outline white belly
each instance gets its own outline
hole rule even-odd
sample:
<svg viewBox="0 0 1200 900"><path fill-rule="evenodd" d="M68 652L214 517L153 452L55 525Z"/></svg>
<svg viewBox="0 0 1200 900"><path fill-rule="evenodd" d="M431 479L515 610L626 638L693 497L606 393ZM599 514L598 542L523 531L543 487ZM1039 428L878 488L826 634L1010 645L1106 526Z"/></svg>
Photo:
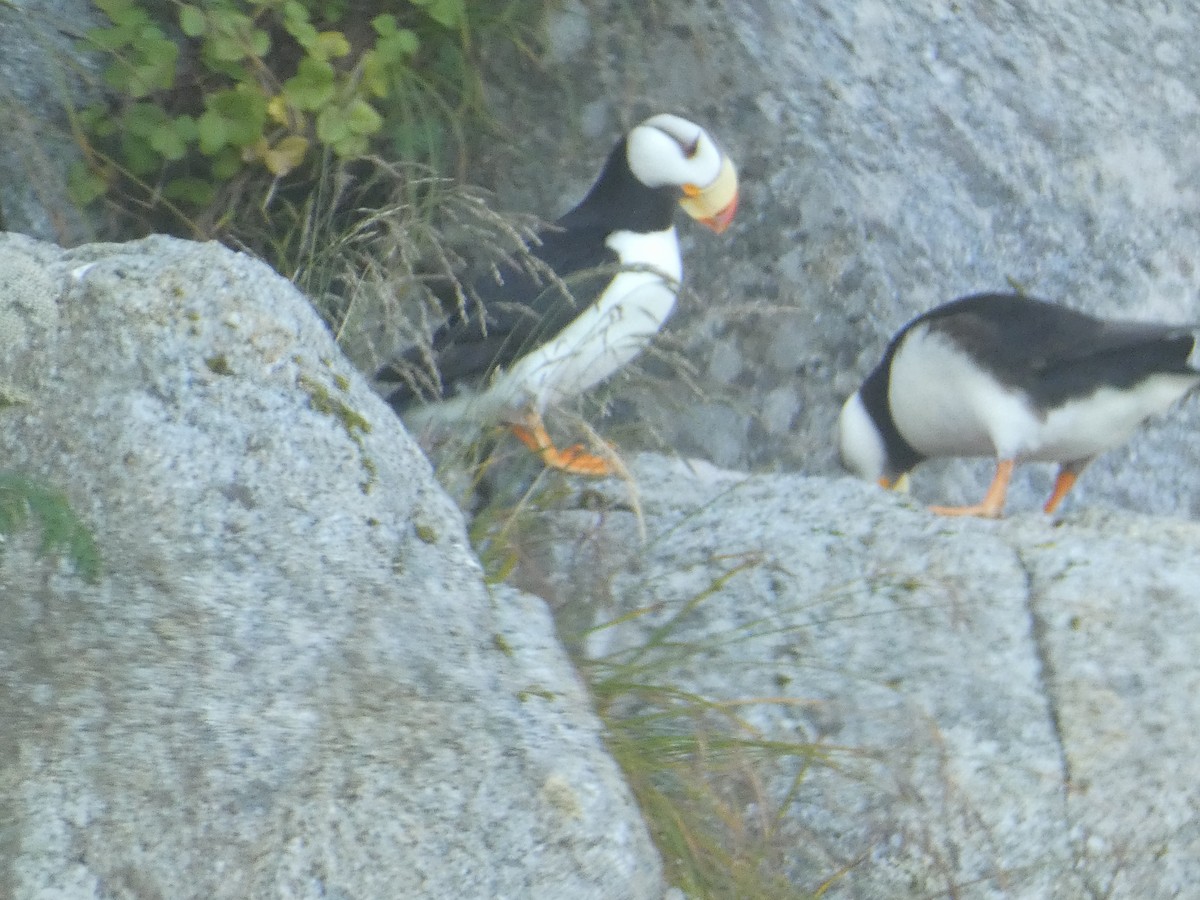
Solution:
<svg viewBox="0 0 1200 900"><path fill-rule="evenodd" d="M1064 461L1088 459L1109 448L1126 441L1146 419L1167 409L1186 394L1196 384L1197 378L1190 376L1159 375L1146 380L1131 391L1101 389L1089 397L1069 403L1047 415L1042 428L1040 444L1029 452L1029 459L1045 461Z"/></svg>
<svg viewBox="0 0 1200 900"><path fill-rule="evenodd" d="M1101 388L1090 396L1069 402L1042 416L1023 393L1006 388L990 374L977 368L951 341L920 326L908 334L893 359L888 399L899 431L912 446L926 456L994 456L998 458L1064 462L1088 459L1128 439L1144 420L1167 409L1197 384L1198 376L1154 376L1130 391Z"/></svg>
<svg viewBox="0 0 1200 900"><path fill-rule="evenodd" d="M650 237L617 232L607 242L621 257L623 265L638 269L619 272L603 295L549 341L520 359L509 371L500 374L488 392L514 410L533 405L539 412L551 405L567 400L593 387L632 361L658 332L674 308L682 267L675 232L673 228Z"/></svg>

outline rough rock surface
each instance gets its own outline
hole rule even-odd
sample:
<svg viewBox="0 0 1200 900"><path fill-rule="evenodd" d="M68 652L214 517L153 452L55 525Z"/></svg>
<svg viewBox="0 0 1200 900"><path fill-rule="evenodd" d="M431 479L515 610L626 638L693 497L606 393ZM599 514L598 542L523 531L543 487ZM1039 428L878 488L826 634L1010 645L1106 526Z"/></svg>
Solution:
<svg viewBox="0 0 1200 900"><path fill-rule="evenodd" d="M830 766L813 765L785 811L782 837L794 883L811 889L845 868L827 895L832 898L1159 898L1189 896L1200 879L1200 791L1194 743L1196 701L1200 525L1097 508L1051 520L1035 512L1000 521L938 519L910 500L846 478L740 474L646 455L632 465L648 539L640 545L626 484L609 483L603 492L618 504L550 514L537 530L553 536L543 549L544 590L558 602L585 603L596 623L623 618L624 625L593 631L587 648L594 657L637 645L690 605L694 606L665 636L672 649L664 682L713 699L769 698L744 713L770 739L810 741L830 749ZM784 776L776 784L781 797L793 784Z"/></svg>
<svg viewBox="0 0 1200 900"><path fill-rule="evenodd" d="M16 0L0 4L0 173L0 231L7 229L64 244L78 244L92 233L87 221L69 200L66 190L67 176L72 164L81 158L72 136L66 107L83 108L93 94L99 78L98 67L80 51L81 43L75 40L104 19L95 5L85 0Z"/></svg>
<svg viewBox="0 0 1200 900"><path fill-rule="evenodd" d="M690 296L673 319L663 346L683 350L703 395L636 381L615 386L616 411L643 426L620 440L628 448L653 442L730 467L836 474L838 468L830 434L840 404L879 358L888 337L913 315L958 295L1019 284L1031 293L1110 316L1200 322L1200 214L1194 176L1200 164L1194 124L1200 105L1199 19L1170 4L1036 3L1024 0L982 6L950 2L758 0L648 4L598 0L568 3L551 19L544 76L531 80L526 58L502 70L491 98L512 139L496 142L495 180L506 207L555 216L581 195L614 135L650 111L680 110L705 123L739 162L744 191L738 221L722 238L680 222ZM1194 402L1088 472L1068 504L1104 502L1146 512L1200 515L1200 405ZM992 474L983 463L950 463L921 469L914 488L924 497L950 503L978 500ZM1050 468L1020 472L1012 496L1029 506L1050 491ZM672 366L651 362L658 375Z"/></svg>
<svg viewBox="0 0 1200 900"><path fill-rule="evenodd" d="M96 536L104 567L98 583L84 583L62 559L37 557L33 527L4 541L0 562L0 896L16 898L165 897L658 897L662 891L659 863L541 601L508 590L488 595L457 512L390 411L346 363L305 299L264 265L216 246L154 238L128 245L88 245L69 251L11 235L0 240L0 451L5 466L59 488Z"/></svg>

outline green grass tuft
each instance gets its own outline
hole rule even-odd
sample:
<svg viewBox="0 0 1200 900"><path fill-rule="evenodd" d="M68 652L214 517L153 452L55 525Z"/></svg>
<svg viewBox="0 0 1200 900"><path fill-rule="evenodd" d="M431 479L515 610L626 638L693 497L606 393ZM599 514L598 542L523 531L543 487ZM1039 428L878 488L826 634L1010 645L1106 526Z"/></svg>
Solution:
<svg viewBox="0 0 1200 900"><path fill-rule="evenodd" d="M590 691L605 732L605 741L631 788L666 867L667 880L694 900L816 900L844 873L832 873L824 884L799 886L789 878L789 861L795 856L784 815L814 767L836 767L841 749L802 740L779 739L756 728L752 721L764 707L807 706L810 701L784 696L717 699L682 688L687 672L710 665L716 649L748 644L770 624L755 620L696 641L684 633L705 604L723 602L730 582L774 564L760 553L734 554L704 588L670 606L655 602L635 609L619 606L605 618L615 599L608 593L612 574L637 568L638 547L619 540L617 546L570 531L577 563L564 563L560 552L542 553L555 517L584 510L603 519L605 511L585 501L589 489L553 473L536 477L523 492L496 498L475 515L471 535L491 580L505 580L545 596L553 610L561 638ZM610 631L622 631L617 650L599 655L595 639Z"/></svg>
<svg viewBox="0 0 1200 900"><path fill-rule="evenodd" d="M797 887L784 873L791 842L781 835L781 822L790 801L813 765L832 765L830 748L806 742L770 738L751 724L744 713L764 705L801 705L805 702L784 696L716 700L678 687L672 673L698 664L717 646L743 641L750 637L742 628L709 637L700 645L681 640L678 632L689 616L734 578L766 562L753 555L741 558L703 590L669 613L656 604L624 613L592 631L615 628L643 617L662 618L636 645L599 658L578 657L576 661L591 688L599 714L606 727L606 741L635 794L666 866L669 882L701 900L811 900L822 893ZM792 785L782 801L774 799L767 785L789 777ZM582 648L586 642L574 639L568 645Z"/></svg>
<svg viewBox="0 0 1200 900"><path fill-rule="evenodd" d="M41 541L37 552L42 556L64 553L80 577L91 584L97 581L101 571L100 556L91 533L71 508L64 494L45 486L26 476L15 473L0 473L0 537L6 537L28 526L32 518L41 525Z"/></svg>

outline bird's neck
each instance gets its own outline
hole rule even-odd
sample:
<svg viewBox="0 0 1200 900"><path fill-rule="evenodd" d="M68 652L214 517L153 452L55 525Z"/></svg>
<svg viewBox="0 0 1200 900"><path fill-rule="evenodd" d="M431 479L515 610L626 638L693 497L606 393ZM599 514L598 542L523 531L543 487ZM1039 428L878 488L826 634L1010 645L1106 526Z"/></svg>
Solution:
<svg viewBox="0 0 1200 900"><path fill-rule="evenodd" d="M629 168L625 141L621 141L614 148L598 178L582 201L560 219L558 224L564 227L586 227L600 225L611 231L625 230L643 233L663 231L672 225L678 190L671 186L652 188L639 181Z"/></svg>
<svg viewBox="0 0 1200 900"><path fill-rule="evenodd" d="M865 380L859 391L863 404L874 421L884 443L889 465L899 474L906 472L923 460L924 456L907 441L900 432L891 411L889 396L891 359L895 349L894 345L889 348L887 357Z"/></svg>

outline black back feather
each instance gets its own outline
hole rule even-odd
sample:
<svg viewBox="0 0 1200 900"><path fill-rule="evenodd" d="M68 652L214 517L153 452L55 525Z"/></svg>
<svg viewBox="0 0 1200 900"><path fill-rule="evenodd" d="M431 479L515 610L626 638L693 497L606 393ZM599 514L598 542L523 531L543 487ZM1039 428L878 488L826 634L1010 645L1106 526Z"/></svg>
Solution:
<svg viewBox="0 0 1200 900"><path fill-rule="evenodd" d="M965 297L937 308L909 324L905 331L923 322L950 337L980 365L1003 382L1025 393L1039 408L1052 409L1072 399L1089 396L1100 388L1129 389L1157 374L1196 374L1188 362L1196 340L1191 328L1150 323L1106 320L1038 299L1014 294L984 294Z"/></svg>

